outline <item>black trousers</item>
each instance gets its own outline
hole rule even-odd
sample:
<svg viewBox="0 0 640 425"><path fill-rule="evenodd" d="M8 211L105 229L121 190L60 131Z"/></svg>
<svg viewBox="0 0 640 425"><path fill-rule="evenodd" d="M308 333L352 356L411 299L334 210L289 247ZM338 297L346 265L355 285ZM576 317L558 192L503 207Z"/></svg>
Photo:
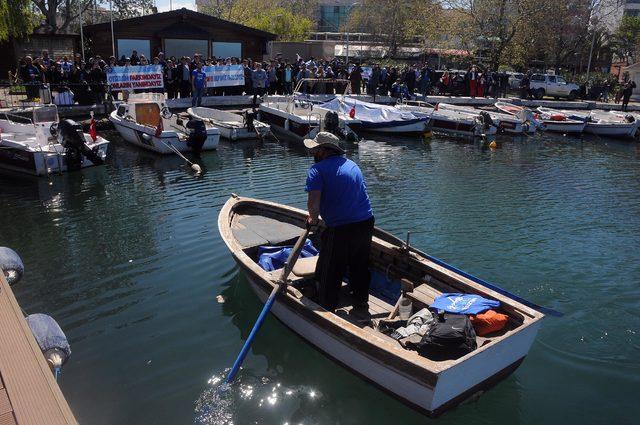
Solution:
<svg viewBox="0 0 640 425"><path fill-rule="evenodd" d="M339 294L343 279L348 273L350 288L353 292L353 298L354 304L367 302L371 276L369 269L369 257L375 219L371 218L363 221L335 227L328 227L321 233L321 247L315 273L319 286L318 302L329 311L335 310L338 305Z"/></svg>

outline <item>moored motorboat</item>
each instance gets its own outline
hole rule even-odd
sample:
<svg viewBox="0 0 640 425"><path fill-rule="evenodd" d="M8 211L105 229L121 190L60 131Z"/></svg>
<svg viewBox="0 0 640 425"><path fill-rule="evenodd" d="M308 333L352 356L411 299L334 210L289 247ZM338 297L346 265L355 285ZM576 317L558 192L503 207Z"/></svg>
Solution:
<svg viewBox="0 0 640 425"><path fill-rule="evenodd" d="M30 119L5 113L0 114L0 169L39 176L44 176L54 173L60 173L103 164L106 157L109 141L97 135L94 128L91 134L84 133L80 124L68 119L59 120L57 108L54 104L34 108L32 118Z"/></svg>
<svg viewBox="0 0 640 425"><path fill-rule="evenodd" d="M586 126L586 121L568 119L565 115L561 114L538 113L535 118L543 123L542 129L549 131L567 134L578 134L583 132ZM504 112L515 115L527 109L521 106L515 105L505 102L496 102L495 107Z"/></svg>
<svg viewBox="0 0 640 425"><path fill-rule="evenodd" d="M175 154L174 148L180 152L197 152L216 149L220 136L220 129L213 127L206 127L203 121L192 118L185 123L178 117L172 113L166 105L164 95L157 93L141 93L130 96L126 103L119 105L117 109L110 114L109 119L124 139L133 145L162 154Z"/></svg>
<svg viewBox="0 0 640 425"><path fill-rule="evenodd" d="M391 133L400 135L417 134L422 135L427 131L430 117L426 116L418 116L408 111L400 110L392 106L383 105L362 101L346 96L340 96L319 105L315 109L335 112L342 115L357 119L359 121L348 125L357 133L365 132L378 133Z"/></svg>
<svg viewBox="0 0 640 425"><path fill-rule="evenodd" d="M400 110L413 113L416 116L429 118L429 128L434 132L456 137L475 138L493 136L497 133L497 129L487 112L479 112L474 115L452 110L440 110L435 106L425 102L417 101L406 101L395 106Z"/></svg>
<svg viewBox="0 0 640 425"><path fill-rule="evenodd" d="M536 130L536 125L532 122L524 111L517 115L513 115L491 111L486 111L497 128L499 133L514 135L534 134ZM438 104L438 110L450 110L473 116L477 116L480 111L473 108L459 105L455 105L442 102Z"/></svg>
<svg viewBox="0 0 640 425"><path fill-rule="evenodd" d="M359 312L349 306L347 286L343 286L342 301L335 313L326 310L314 301L313 288L316 257L301 258L294 267L285 290L277 297L271 311L281 322L320 351L347 368L412 406L431 415L437 415L491 386L515 370L527 355L540 327L543 314L526 306L525 301L479 284L463 272L455 271L380 229L375 228L370 255L372 279L379 284L371 286L368 312ZM400 286L407 292L402 296L411 299L416 311L429 306L443 293L474 294L500 302L500 311L508 316L508 326L501 331L476 338L476 349L460 357L437 359L421 355L385 334L373 319L398 319ZM242 270L246 273L252 289L263 302L279 281L281 269L267 271L258 263L261 246L289 246L303 233L307 215L305 211L270 202L240 197L233 195L222 208L218 218L218 226L222 238ZM309 239L318 246L319 238L316 232Z"/></svg>
<svg viewBox="0 0 640 425"><path fill-rule="evenodd" d="M563 110L556 110L551 108L539 107L538 110L542 113L557 116L565 116L568 120L584 121L586 124L584 132L601 136L623 138L633 138L636 134L638 127L638 123L634 116L630 115L621 115L595 111L583 112Z"/></svg>
<svg viewBox="0 0 640 425"><path fill-rule="evenodd" d="M255 119L255 114L247 111L242 115L237 114L227 111L205 107L193 107L186 110L192 118L199 119L212 126L219 129L222 137L233 141L247 139L263 138L267 136L270 130L270 126Z"/></svg>

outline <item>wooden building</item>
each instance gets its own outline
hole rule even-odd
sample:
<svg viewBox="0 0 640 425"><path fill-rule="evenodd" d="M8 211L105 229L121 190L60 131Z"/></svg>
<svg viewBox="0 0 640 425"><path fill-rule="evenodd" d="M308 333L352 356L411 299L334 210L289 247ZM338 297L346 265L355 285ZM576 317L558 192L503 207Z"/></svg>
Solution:
<svg viewBox="0 0 640 425"><path fill-rule="evenodd" d="M92 53L107 58L115 53L115 57L130 56L134 50L150 59L162 51L167 58L186 56L192 57L195 52L204 56L252 58L261 60L263 55L267 50L268 41L275 39L276 35L183 8L177 10L121 20L113 21L114 39L112 44L111 24L108 22L84 27L84 34Z"/></svg>
<svg viewBox="0 0 640 425"><path fill-rule="evenodd" d="M0 81L7 79L7 71L15 72L18 68L20 60L25 56L30 55L34 57L40 57L43 50L47 50L51 58L59 59L65 56L71 59L75 53L80 53L80 35L76 34L45 34L35 32L27 38L23 40L16 40L12 39L0 43L0 49L3 53L3 59L0 63Z"/></svg>

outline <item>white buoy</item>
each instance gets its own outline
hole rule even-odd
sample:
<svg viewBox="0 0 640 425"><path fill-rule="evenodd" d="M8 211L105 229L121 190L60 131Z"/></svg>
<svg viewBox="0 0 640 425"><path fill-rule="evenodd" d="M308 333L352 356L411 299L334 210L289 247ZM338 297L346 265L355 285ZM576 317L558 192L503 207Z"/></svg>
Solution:
<svg viewBox="0 0 640 425"><path fill-rule="evenodd" d="M192 170L197 174L200 174L202 171L201 167L197 164L193 163L191 165Z"/></svg>

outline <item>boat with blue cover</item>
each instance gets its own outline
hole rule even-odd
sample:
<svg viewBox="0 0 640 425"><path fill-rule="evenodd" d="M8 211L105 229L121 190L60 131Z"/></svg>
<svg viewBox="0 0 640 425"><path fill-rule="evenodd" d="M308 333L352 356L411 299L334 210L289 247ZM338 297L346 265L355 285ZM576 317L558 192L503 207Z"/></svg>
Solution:
<svg viewBox="0 0 640 425"><path fill-rule="evenodd" d="M347 282L343 284L339 306L336 311L328 311L316 302L314 277L317 258L311 250L296 262L283 290L276 298L271 310L274 316L304 340L339 364L411 406L432 416L436 416L478 393L482 392L510 374L520 365L528 353L540 328L544 315L529 302L456 269L412 247L407 243L380 229L375 227L370 255L372 279L367 311L352 308ZM500 304L499 312L508 317L507 325L498 332L475 338L475 349L464 356L445 359L430 358L404 346L381 329L380 322L398 320L401 299L411 299L415 312L427 308L444 293L473 294ZM251 288L263 303L280 282L283 264L271 262L272 267L261 267L260 258L267 247L270 254L279 247L287 250L305 231L306 211L276 203L233 195L223 206L218 217L218 226L221 237L248 278ZM319 235L325 225L321 222L318 230L309 235L309 242L322 252Z"/></svg>

